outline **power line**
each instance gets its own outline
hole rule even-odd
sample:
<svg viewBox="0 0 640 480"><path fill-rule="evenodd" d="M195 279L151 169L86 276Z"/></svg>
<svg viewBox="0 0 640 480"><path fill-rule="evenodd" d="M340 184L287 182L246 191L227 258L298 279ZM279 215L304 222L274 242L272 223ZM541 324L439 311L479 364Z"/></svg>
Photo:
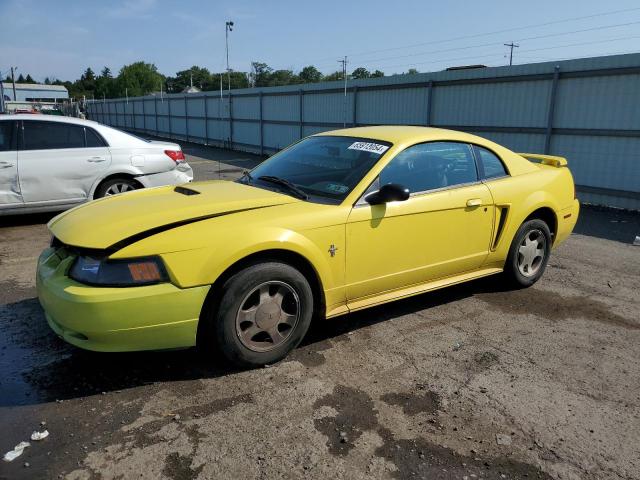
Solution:
<svg viewBox="0 0 640 480"><path fill-rule="evenodd" d="M444 62L451 62L459 60L476 59L493 57L498 56L502 56L502 54L495 54L474 55L452 58L444 58L422 62L415 62L400 64L379 66L378 68L386 69L391 68L407 67L421 65L437 64ZM599 40L562 45L556 45L548 47L542 47L531 49L525 49L519 52L522 53L527 53L561 48L565 48L602 43L640 38L640 35L635 35L631 36L627 36L614 38L613 39Z"/></svg>
<svg viewBox="0 0 640 480"><path fill-rule="evenodd" d="M467 35L445 39L418 43L407 45L349 54L350 57L356 57L376 53L399 50L421 46L439 44L462 40L511 32L526 29L536 28L570 22L613 15L621 13L626 13L640 10L640 7L624 9L609 11L583 16L567 18L553 21L516 27L489 32ZM318 58L317 61L329 60L333 57Z"/></svg>
<svg viewBox="0 0 640 480"><path fill-rule="evenodd" d="M491 42L487 43L474 45L467 45L458 47L454 47L446 49L434 50L423 52L419 52L403 55L387 57L362 61L363 64L373 64L388 60L394 60L402 58L416 57L455 51L466 50L473 48L476 48L505 45L501 42ZM565 32L561 32L522 38L515 41L520 42L545 38L550 38L554 37L587 32L640 24L640 21L639 21L593 27ZM329 66L327 65L321 65L320 67L325 66Z"/></svg>

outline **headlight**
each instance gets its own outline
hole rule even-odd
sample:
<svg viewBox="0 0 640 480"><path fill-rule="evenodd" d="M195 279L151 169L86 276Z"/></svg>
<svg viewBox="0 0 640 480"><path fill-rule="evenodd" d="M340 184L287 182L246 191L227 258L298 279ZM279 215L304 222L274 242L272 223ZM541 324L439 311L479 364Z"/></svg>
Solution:
<svg viewBox="0 0 640 480"><path fill-rule="evenodd" d="M69 272L69 277L79 282L92 285L119 287L147 285L170 281L162 260L158 257L145 257L120 260L114 260L98 259L87 256L81 256L76 258Z"/></svg>

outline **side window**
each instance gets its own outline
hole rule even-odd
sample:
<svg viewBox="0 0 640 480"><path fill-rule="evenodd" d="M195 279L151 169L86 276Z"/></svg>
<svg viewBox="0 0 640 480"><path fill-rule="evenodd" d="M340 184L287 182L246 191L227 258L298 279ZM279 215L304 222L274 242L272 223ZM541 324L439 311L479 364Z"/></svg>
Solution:
<svg viewBox="0 0 640 480"><path fill-rule="evenodd" d="M380 174L380 185L391 183L398 183L408 188L410 192L419 192L475 182L478 178L475 162L469 146L463 143L451 142L430 142L409 147L395 156Z"/></svg>
<svg viewBox="0 0 640 480"><path fill-rule="evenodd" d="M36 121L26 120L23 123L24 127L23 132L23 150L53 149L76 148L84 148L84 127L58 122Z"/></svg>
<svg viewBox="0 0 640 480"><path fill-rule="evenodd" d="M13 127L15 123L14 121L0 121L0 152L5 151L15 150L15 146L13 144Z"/></svg>
<svg viewBox="0 0 640 480"><path fill-rule="evenodd" d="M501 160L492 152L482 147L474 146L478 158L482 169L484 173L483 177L488 179L500 177L508 175L508 174Z"/></svg>
<svg viewBox="0 0 640 480"><path fill-rule="evenodd" d="M89 148L102 147L106 146L102 138L91 128L85 126L86 142L86 147Z"/></svg>

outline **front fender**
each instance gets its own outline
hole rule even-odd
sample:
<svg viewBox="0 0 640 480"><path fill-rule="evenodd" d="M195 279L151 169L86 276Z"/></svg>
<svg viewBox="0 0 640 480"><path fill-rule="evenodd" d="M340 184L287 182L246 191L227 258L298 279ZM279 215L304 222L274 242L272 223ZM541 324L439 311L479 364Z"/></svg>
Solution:
<svg viewBox="0 0 640 480"><path fill-rule="evenodd" d="M341 293L344 281L344 231L344 223L339 223L319 228L309 228L296 230L245 221L242 227L230 216L206 222L198 222L173 229L147 238L126 247L114 254L111 258L127 258L158 254L163 258L172 280L178 287L185 288L213 284L226 270L239 261L253 254L271 250L286 250L304 257L314 268L322 285L328 305L342 301ZM333 256L327 251L332 244L337 246Z"/></svg>

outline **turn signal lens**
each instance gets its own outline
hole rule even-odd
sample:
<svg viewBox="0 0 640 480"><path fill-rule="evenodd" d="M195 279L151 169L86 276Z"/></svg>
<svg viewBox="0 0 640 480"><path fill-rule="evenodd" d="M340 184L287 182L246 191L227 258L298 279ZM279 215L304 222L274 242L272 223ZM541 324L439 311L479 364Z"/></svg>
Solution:
<svg viewBox="0 0 640 480"><path fill-rule="evenodd" d="M165 150L164 153L171 158L174 162L179 163L185 161L185 157L183 152L180 150Z"/></svg>
<svg viewBox="0 0 640 480"><path fill-rule="evenodd" d="M139 263L132 263L128 264L129 271L134 282L151 282L160 281L162 277L157 264L154 262L143 262Z"/></svg>

